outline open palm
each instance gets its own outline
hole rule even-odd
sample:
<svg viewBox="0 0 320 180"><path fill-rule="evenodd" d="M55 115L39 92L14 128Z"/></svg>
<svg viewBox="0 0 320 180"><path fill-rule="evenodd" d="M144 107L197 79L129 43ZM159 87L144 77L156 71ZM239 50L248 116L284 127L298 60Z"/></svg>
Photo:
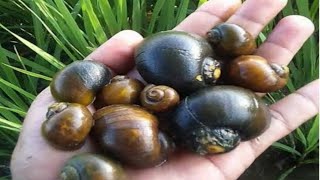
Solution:
<svg viewBox="0 0 320 180"><path fill-rule="evenodd" d="M292 131L318 112L319 86L319 81L317 80L270 106L272 121L269 129L259 137L249 141L243 142L234 150L226 154L207 156L200 156L185 152L176 152L167 163L159 167L139 170L127 169L128 179L153 180L168 179L172 180L179 179L189 180L200 179L237 179L253 161L268 147L274 142ZM95 152L90 140L79 150L72 152L59 151L48 145L41 135L40 127L45 118L46 110L54 101L48 88L39 94L28 111L17 145L12 156L11 167L13 179L34 180L50 180L57 179L60 169L68 158L75 154L82 152ZM286 4L286 0L248 0L241 6L241 0L214 0L206 3L177 26L175 30L191 32L204 36L209 29L222 22L228 22L237 24L243 27L249 32L256 37L264 27ZM257 50L255 54L262 56L272 62L280 64L288 64L298 50L314 30L313 24L306 18L299 16L290 16L281 20L267 39ZM134 31L123 31L117 34L91 54L88 58L102 62L114 69L116 73L123 74L127 73L131 76L139 77L135 70L131 70L134 64L133 57L134 47L144 39Z"/></svg>

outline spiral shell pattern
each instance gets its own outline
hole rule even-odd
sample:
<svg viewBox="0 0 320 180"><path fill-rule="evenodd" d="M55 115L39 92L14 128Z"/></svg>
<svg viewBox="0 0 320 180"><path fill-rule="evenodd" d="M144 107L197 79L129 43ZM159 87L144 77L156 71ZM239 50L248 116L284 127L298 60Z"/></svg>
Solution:
<svg viewBox="0 0 320 180"><path fill-rule="evenodd" d="M179 94L172 88L167 86L161 85L157 86L153 85L147 85L141 93L140 99L142 106L153 112L163 112L168 110L174 107L179 103L180 99Z"/></svg>

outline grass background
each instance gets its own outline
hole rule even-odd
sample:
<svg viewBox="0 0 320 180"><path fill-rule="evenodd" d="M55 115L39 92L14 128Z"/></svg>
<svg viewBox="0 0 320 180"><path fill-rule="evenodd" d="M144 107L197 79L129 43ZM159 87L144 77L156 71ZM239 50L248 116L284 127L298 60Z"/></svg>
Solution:
<svg viewBox="0 0 320 180"><path fill-rule="evenodd" d="M10 179L9 163L12 151L16 143L23 120L31 103L39 92L49 84L53 75L60 69L71 62L82 59L113 35L124 29L132 29L146 36L159 31L171 29L207 0L68 0L0 0L0 7L0 143L0 179ZM319 77L319 20L319 0L290 0L285 8L265 29L260 35L258 40L259 44L264 41L280 19L287 15L298 14L308 17L314 22L316 30L290 64L291 73L289 82L286 88L280 91L267 95L266 99L271 103L275 102L311 81ZM317 116L300 127L294 132L273 145L273 149L289 156L293 160L278 175L278 179L284 179L298 167L307 164L319 164L319 117Z"/></svg>

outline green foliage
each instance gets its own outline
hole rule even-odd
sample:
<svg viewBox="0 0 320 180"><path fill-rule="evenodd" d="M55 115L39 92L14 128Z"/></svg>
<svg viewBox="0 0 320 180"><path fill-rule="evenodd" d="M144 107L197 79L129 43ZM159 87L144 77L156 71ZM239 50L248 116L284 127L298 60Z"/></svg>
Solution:
<svg viewBox="0 0 320 180"><path fill-rule="evenodd" d="M124 29L132 29L146 36L161 31L171 29L207 0L135 0L131 1L121 0L5 0L0 2L0 95L0 164L7 164L21 128L21 122L25 118L28 108L38 93L47 86L55 73L66 64L84 58L96 48L116 33ZM317 163L319 142L318 138L319 132L319 120L318 116L311 121L305 124L284 139L274 144L274 147L289 154L297 163L285 172L280 178L284 178L298 166L307 163ZM316 33L309 39L290 64L291 77L286 90L273 93L266 96L273 103L319 76L318 29ZM260 35L260 41L264 41L266 37L272 30L280 18L293 14L300 14L310 18L318 28L318 18L319 0L312 1L290 0L288 5L276 19L270 23ZM8 167L0 172L8 173Z"/></svg>

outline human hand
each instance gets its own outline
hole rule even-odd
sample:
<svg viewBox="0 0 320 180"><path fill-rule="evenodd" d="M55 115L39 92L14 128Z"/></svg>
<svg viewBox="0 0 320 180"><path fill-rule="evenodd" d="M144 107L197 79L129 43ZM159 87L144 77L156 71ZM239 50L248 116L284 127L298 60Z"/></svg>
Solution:
<svg viewBox="0 0 320 180"><path fill-rule="evenodd" d="M198 179L237 179L251 163L267 148L274 142L288 134L318 112L319 84L318 79L276 103L270 106L272 117L271 126L260 136L252 140L243 142L234 150L226 154L207 156L200 156L186 152L176 152L163 166L140 170L126 169L129 179L153 180L168 179L172 180L179 179L189 180ZM41 125L44 120L47 109L54 101L48 88L39 94L31 106L25 119L20 136L12 157L11 168L13 179L34 180L47 180L56 179L65 161L73 155L82 152L95 152L94 148L89 139L81 149L73 152L60 151L51 147L41 135ZM255 37L256 37L263 28L286 4L286 0L271 1L267 0L248 0L241 6L241 0L214 0L206 3L174 29L195 33L203 36L212 27L224 21L237 24L243 27ZM290 16L281 20L265 42L258 48L255 54L262 56L272 62L280 64L288 64L298 50L314 30L313 24L306 18L299 16ZM143 40L140 35L132 31L122 31L116 35L92 53L87 58L102 62L112 68L116 73L123 74L127 73L138 78L137 71L128 71L134 66L133 53L135 46Z"/></svg>

